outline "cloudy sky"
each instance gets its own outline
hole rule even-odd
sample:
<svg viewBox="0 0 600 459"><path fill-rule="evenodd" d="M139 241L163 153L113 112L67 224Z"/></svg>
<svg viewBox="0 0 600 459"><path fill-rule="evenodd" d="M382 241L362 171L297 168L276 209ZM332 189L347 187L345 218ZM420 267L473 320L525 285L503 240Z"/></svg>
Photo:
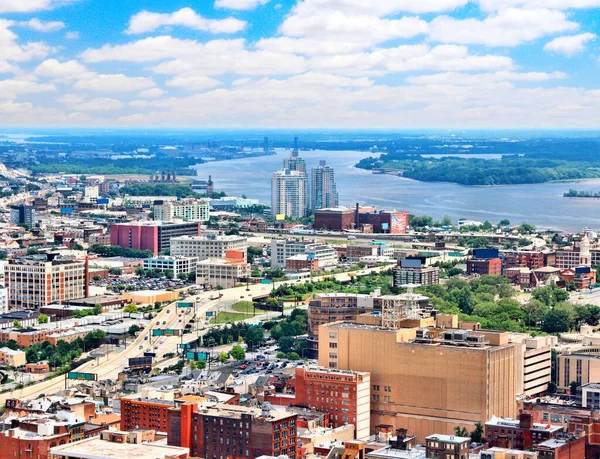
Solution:
<svg viewBox="0 0 600 459"><path fill-rule="evenodd" d="M0 0L0 125L11 126L271 127L338 128L528 128L596 128L600 127L600 7L599 0L109 0Z"/></svg>

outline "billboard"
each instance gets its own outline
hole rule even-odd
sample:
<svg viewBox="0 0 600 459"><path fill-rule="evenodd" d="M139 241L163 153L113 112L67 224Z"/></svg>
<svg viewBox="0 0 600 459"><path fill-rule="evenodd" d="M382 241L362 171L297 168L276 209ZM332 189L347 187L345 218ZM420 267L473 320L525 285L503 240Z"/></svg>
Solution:
<svg viewBox="0 0 600 459"><path fill-rule="evenodd" d="M73 208L69 207L64 207L62 208L61 209L61 214L70 214L74 212Z"/></svg>
<svg viewBox="0 0 600 459"><path fill-rule="evenodd" d="M144 368L151 367L152 365L152 357L148 356L144 356L146 357L139 357L129 358L129 367L133 369L140 368Z"/></svg>
<svg viewBox="0 0 600 459"><path fill-rule="evenodd" d="M97 379L97 374L93 373L77 372L70 372L67 374L67 378L71 380L77 380L96 381Z"/></svg>
<svg viewBox="0 0 600 459"><path fill-rule="evenodd" d="M277 214L275 217L276 221L281 221L285 220L285 214Z"/></svg>
<svg viewBox="0 0 600 459"><path fill-rule="evenodd" d="M101 205L105 205L109 204L109 199L107 198L98 198L96 201L97 204Z"/></svg>
<svg viewBox="0 0 600 459"><path fill-rule="evenodd" d="M476 259L489 259L498 258L499 256L499 250L497 249L474 249L473 252L473 257Z"/></svg>
<svg viewBox="0 0 600 459"><path fill-rule="evenodd" d="M401 260L401 267L404 268L420 268L422 265L422 261L419 259L411 259L407 258Z"/></svg>

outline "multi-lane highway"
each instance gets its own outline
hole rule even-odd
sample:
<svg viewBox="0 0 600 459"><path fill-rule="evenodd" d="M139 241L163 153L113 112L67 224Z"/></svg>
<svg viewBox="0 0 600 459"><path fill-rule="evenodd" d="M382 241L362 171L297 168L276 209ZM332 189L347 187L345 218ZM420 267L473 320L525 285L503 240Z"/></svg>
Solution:
<svg viewBox="0 0 600 459"><path fill-rule="evenodd" d="M98 363L94 360L81 365L75 371L93 373L97 374L98 380L115 379L120 371L127 367L129 358L142 356L145 351L150 350L155 353L159 359L166 353L176 351L177 345L182 342L187 343L196 339L196 333L187 334L182 337L169 337L153 338L151 330L155 328L168 329L183 329L185 325L193 316L199 326L206 316L206 312L217 308L223 303L247 300L268 294L273 287L277 287L284 284L309 282L307 278L297 280L280 282L274 285L256 284L245 285L216 292L206 292L196 296L188 297L183 301L199 303L195 313L185 314L185 310L176 308L176 303L171 304L156 315L151 324L139 333L135 340L131 343L120 353L111 353L105 360ZM8 398L17 398L21 399L34 398L42 394L50 395L65 388L65 376L63 375L42 382L0 395L0 405L4 404ZM342 282L348 282L351 278L347 272L338 274L313 278L313 280L320 280L325 277L333 277ZM388 265L379 267L363 269L360 273L378 272L389 269L392 265ZM221 294L220 298L216 300L210 300L216 293Z"/></svg>

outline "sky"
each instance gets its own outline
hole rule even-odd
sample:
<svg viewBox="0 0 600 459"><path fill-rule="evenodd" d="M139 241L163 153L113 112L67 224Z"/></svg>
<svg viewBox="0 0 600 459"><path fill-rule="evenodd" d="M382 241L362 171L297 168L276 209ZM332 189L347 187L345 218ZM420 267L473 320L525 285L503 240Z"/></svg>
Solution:
<svg viewBox="0 0 600 459"><path fill-rule="evenodd" d="M600 0L127 0L0 0L0 126L80 127L289 128L388 129L437 128L599 128L600 117Z"/></svg>

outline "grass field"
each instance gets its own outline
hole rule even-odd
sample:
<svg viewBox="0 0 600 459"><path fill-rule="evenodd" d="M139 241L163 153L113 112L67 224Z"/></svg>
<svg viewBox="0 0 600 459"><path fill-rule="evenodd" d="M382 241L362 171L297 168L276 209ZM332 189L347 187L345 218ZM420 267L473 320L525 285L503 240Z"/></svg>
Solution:
<svg viewBox="0 0 600 459"><path fill-rule="evenodd" d="M234 310L234 311L247 314L253 314L253 303L249 301L239 301L235 303L230 307Z"/></svg>
<svg viewBox="0 0 600 459"><path fill-rule="evenodd" d="M253 314L239 313L227 312L223 311L225 312L220 312L217 316L212 318L210 322L214 324L216 323L223 324L231 322L235 322L253 317Z"/></svg>

